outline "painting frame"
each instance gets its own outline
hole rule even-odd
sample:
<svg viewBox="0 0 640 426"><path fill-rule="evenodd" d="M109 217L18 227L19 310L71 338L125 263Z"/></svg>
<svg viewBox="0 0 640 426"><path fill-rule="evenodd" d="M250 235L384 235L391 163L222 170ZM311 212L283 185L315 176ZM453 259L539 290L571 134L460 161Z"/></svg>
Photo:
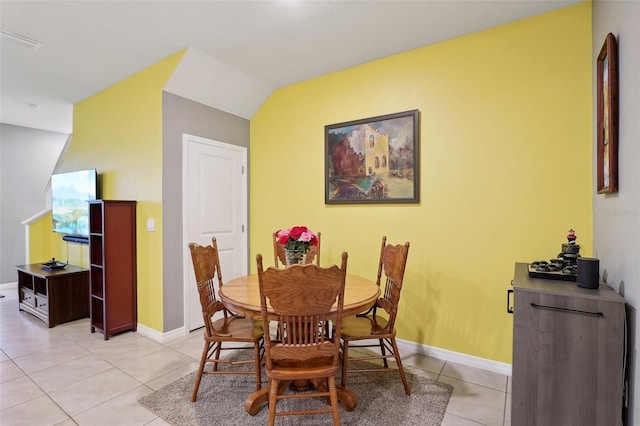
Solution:
<svg viewBox="0 0 640 426"><path fill-rule="evenodd" d="M612 193L618 191L618 94L617 45L615 36L610 32L606 37L597 59L597 171L597 194Z"/></svg>
<svg viewBox="0 0 640 426"><path fill-rule="evenodd" d="M325 126L325 204L398 204L419 203L419 160L420 156L419 125L419 109L405 111L343 122Z"/></svg>

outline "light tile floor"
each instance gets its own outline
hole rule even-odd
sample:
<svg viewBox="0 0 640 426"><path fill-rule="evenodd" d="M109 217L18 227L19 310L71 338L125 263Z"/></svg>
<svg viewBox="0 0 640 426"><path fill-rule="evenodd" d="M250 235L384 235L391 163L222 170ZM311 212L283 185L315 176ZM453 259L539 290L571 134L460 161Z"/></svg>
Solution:
<svg viewBox="0 0 640 426"><path fill-rule="evenodd" d="M0 290L6 297L0 299L0 424L4 426L23 425L34 426L67 425L149 425L156 426L168 424L137 403L138 399L195 370L199 360L202 344L202 331L196 331L185 337L166 344L157 343L134 332L123 333L105 341L100 333L89 333L89 319L62 324L50 329L44 323L27 313L18 311L17 289ZM453 385L454 390L443 422L444 426L510 425L510 385L508 376L416 354L404 354L406 368L428 376L433 379Z"/></svg>

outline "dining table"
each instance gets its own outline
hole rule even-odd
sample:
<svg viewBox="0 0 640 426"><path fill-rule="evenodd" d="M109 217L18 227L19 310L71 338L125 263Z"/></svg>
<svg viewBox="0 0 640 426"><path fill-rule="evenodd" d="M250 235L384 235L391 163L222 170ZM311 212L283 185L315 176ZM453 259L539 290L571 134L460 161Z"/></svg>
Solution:
<svg viewBox="0 0 640 426"><path fill-rule="evenodd" d="M220 299L227 309L233 312L257 319L261 317L261 309L259 285L257 273L238 277L225 283L219 290ZM375 303L380 294L380 288L375 282L357 275L347 274L345 281L345 288L343 308L343 317L352 316L365 311ZM263 404L268 402L268 385L249 395L244 404L244 409L251 415L257 414ZM338 397L345 410L351 411L357 406L357 396L349 389L336 384ZM325 384L313 381L316 387L325 387ZM338 309L336 304L333 309ZM267 307L268 312L271 307Z"/></svg>

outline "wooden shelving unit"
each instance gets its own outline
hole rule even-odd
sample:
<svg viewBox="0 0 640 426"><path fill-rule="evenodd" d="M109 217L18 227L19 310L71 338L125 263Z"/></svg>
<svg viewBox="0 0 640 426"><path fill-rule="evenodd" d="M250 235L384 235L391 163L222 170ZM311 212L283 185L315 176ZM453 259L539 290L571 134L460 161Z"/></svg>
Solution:
<svg viewBox="0 0 640 426"><path fill-rule="evenodd" d="M126 331L136 331L137 327L136 213L136 201L106 200L89 201L89 211L90 301L91 333L97 329L103 332L106 341L111 335Z"/></svg>

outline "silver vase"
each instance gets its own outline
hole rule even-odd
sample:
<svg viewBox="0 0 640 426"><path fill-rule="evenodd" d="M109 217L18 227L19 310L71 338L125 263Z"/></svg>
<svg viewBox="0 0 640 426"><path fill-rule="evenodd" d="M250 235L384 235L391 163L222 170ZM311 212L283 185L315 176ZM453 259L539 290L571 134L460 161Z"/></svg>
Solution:
<svg viewBox="0 0 640 426"><path fill-rule="evenodd" d="M306 264L306 257L307 253L306 250L290 250L285 248L286 267L297 264L304 265Z"/></svg>

